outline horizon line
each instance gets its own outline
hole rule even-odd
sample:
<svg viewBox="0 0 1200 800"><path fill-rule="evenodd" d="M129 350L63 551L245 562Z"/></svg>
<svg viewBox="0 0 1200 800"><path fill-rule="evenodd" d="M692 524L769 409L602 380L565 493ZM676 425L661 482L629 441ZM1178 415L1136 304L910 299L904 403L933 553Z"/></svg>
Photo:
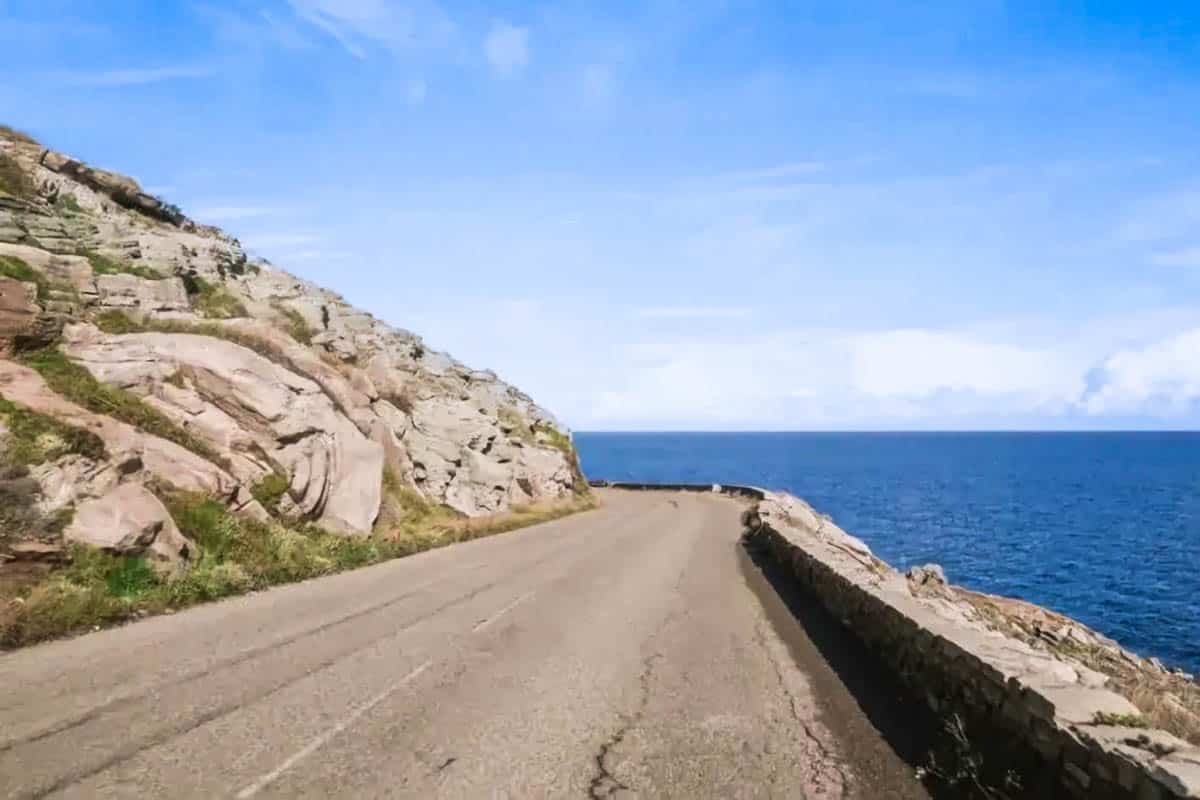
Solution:
<svg viewBox="0 0 1200 800"><path fill-rule="evenodd" d="M691 434L835 434L1047 434L1200 434L1200 429L1137 428L1117 429L1062 428L1058 429L1019 429L991 428L969 429L880 429L591 429L572 429L573 434L611 434L634 435Z"/></svg>

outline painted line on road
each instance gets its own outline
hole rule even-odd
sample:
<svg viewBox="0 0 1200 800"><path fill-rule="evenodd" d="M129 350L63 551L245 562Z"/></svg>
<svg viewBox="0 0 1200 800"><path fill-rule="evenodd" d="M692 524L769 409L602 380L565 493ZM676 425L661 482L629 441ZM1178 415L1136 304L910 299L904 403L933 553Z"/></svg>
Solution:
<svg viewBox="0 0 1200 800"><path fill-rule="evenodd" d="M481 621L473 628L473 632L479 632L487 628L505 614L532 597L535 592L528 592L513 601L491 617Z"/></svg>
<svg viewBox="0 0 1200 800"><path fill-rule="evenodd" d="M365 714L398 690L414 680L430 667L434 663L430 659L377 695L358 707L347 717L281 763L278 767L244 788L235 796L240 800L246 800L252 797L273 782L298 763L319 749Z"/></svg>

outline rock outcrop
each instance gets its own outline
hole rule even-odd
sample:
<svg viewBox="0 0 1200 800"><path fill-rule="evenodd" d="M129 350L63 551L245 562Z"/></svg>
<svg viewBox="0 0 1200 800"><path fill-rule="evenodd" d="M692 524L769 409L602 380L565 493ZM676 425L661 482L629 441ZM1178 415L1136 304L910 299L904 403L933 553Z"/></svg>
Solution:
<svg viewBox="0 0 1200 800"><path fill-rule="evenodd" d="M1024 785L1013 792L995 783L987 797L1154 798L1200 798L1200 726L1161 708L1164 696L1174 696L1178 714L1200 706L1200 690L1188 676L1171 675L1152 659L1142 659L1074 621L1021 601L983 595L951 585L937 564L914 568L905 576L871 554L869 547L793 496L768 492L745 517L749 538L767 548L807 592L839 620L943 720L957 726L961 764L946 764L950 780L979 780L989 758L1016 770Z"/></svg>
<svg viewBox="0 0 1200 800"><path fill-rule="evenodd" d="M169 569L188 557L189 545L164 519L143 486L163 484L217 498L236 510L265 518L268 512L250 496L261 480L286 478L287 491L272 510L349 536L369 533L380 512L385 473L431 502L470 517L498 513L518 504L558 501L585 490L567 432L531 399L490 372L472 369L427 346L420 338L348 305L340 296L248 256L238 241L217 229L196 223L125 176L94 167L21 138L8 138L0 131L0 223L0 394L5 400L97 433L109 454L100 462L73 453L33 467L43 510L73 509L74 520L63 536L118 552L140 551ZM131 393L187 435L171 441L65 399L22 362L22 353L50 344L100 382Z"/></svg>

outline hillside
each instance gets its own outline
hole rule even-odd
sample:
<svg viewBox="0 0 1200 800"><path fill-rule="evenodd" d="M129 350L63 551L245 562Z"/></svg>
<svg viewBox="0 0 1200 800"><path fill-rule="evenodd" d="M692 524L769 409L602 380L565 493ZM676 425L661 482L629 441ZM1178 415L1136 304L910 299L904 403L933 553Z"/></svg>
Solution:
<svg viewBox="0 0 1200 800"><path fill-rule="evenodd" d="M236 523L379 543L428 533L421 521L438 520L442 530L471 528L470 520L572 507L587 492L568 433L546 410L489 371L473 369L426 345L420 337L351 307L340 296L247 255L237 239L186 217L181 210L144 192L135 181L53 151L12 129L0 127L0 525L0 585L6 572L11 594L25 604L29 589L71 560L77 544L149 563L158 579L182 574L214 547L203 543L204 525L189 527L188 509L214 504Z"/></svg>

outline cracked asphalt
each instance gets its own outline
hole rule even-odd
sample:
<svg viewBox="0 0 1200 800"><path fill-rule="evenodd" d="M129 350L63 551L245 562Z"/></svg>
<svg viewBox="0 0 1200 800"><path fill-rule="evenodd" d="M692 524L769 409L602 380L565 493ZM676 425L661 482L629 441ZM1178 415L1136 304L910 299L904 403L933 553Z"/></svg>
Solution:
<svg viewBox="0 0 1200 800"><path fill-rule="evenodd" d="M738 502L710 495L605 491L601 509L537 527L0 656L0 797L140 797L755 798L924 798L921 787L741 549Z"/></svg>

